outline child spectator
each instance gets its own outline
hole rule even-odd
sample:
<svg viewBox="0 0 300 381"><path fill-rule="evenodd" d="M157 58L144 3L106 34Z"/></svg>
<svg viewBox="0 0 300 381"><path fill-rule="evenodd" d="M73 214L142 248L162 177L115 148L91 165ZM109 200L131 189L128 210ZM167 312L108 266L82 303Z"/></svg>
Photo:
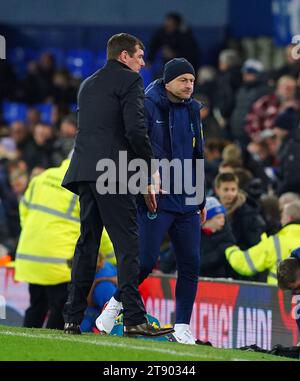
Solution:
<svg viewBox="0 0 300 381"><path fill-rule="evenodd" d="M219 199L226 209L228 218L235 238L237 242L237 245L245 249L256 244L260 241L261 234L265 231L265 223L260 214L258 204L244 192L240 190L237 176L232 173L222 173L217 176L215 180L215 192Z"/></svg>

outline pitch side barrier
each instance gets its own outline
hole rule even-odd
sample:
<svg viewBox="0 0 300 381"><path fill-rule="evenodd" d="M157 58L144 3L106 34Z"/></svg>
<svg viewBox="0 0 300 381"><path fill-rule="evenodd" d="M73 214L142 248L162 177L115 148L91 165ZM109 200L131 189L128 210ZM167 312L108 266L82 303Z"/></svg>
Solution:
<svg viewBox="0 0 300 381"><path fill-rule="evenodd" d="M239 281L224 279L199 278L199 284L192 317L191 328L195 337L203 341L210 341L213 346L221 348L239 348L243 346L255 344L262 348L270 350L274 345L292 346L298 344L298 328L294 317L297 310L297 297L292 297L291 292L284 292L275 286L255 282ZM165 275L153 275L143 282L140 288L146 306L147 312L157 317L161 324L174 324L175 312L175 293L176 277Z"/></svg>
<svg viewBox="0 0 300 381"><path fill-rule="evenodd" d="M210 341L215 347L226 348L237 348L247 345L255 344L269 350L275 345L292 346L298 343L298 330L294 316L297 311L297 297L292 297L291 292L283 292L276 287L261 283L241 281L233 281L226 279L199 278L199 285L192 317L191 326L194 336L203 341ZM176 277L167 275L153 275L143 282L140 288L148 313L158 318L162 325L174 323L175 313L175 291ZM11 268L0 267L0 324L22 326L24 313L29 304L28 284L20 282L14 282L13 275L15 269Z"/></svg>

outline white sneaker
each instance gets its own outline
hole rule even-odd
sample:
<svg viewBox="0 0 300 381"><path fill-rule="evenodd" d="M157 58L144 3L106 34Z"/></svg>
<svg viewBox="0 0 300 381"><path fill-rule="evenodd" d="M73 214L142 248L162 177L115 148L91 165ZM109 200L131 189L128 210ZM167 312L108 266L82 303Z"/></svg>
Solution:
<svg viewBox="0 0 300 381"><path fill-rule="evenodd" d="M175 336L176 341L183 344L196 345L196 343L194 338L191 332L188 324L175 324L174 328L175 332L173 334L174 338Z"/></svg>
<svg viewBox="0 0 300 381"><path fill-rule="evenodd" d="M112 297L104 308L103 310L95 322L96 326L97 327L99 331L108 333L109 334L113 328L115 323L115 320L118 316L123 307L121 302L119 302L113 297Z"/></svg>

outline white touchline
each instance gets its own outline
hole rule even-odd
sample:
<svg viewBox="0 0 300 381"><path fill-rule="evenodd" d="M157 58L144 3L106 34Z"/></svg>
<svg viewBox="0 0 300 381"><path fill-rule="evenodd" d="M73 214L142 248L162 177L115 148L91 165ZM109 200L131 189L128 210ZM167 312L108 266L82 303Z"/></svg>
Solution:
<svg viewBox="0 0 300 381"><path fill-rule="evenodd" d="M149 351L180 356L185 357L210 358L211 357L204 354L198 355L194 353L186 352L178 352L173 350L145 347L141 345L133 345L117 343L110 342L108 341L102 342L99 340L87 340L82 338L72 337L65 337L54 335L33 334L12 332L8 331L0 331L0 335L25 337L28 338L38 338L52 340L52 339L66 341L82 343L86 344L90 344L98 346L116 347L120 348L141 349L144 351ZM213 355L213 358L217 360L224 360L224 358L220 356ZM236 358L232 358L231 361L249 361L242 359Z"/></svg>

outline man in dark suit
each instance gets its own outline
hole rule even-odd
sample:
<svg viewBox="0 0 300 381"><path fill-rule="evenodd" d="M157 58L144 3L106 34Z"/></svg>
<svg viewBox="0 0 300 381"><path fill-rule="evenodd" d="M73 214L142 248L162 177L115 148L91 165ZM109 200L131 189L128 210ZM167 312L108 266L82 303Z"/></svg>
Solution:
<svg viewBox="0 0 300 381"><path fill-rule="evenodd" d="M118 174L120 166L118 162L120 151L126 151L129 159L143 159L149 166L153 155L144 122L144 95L142 78L138 73L145 64L143 59L144 49L143 43L133 36L123 33L111 37L107 45L107 62L105 66L86 79L81 85L78 94L78 132L70 165L62 184L66 188L79 195L80 205L81 234L76 245L72 270L72 278L67 302L64 309L65 333L80 334L80 325L86 305L86 299L94 278L101 235L104 225L112 241L117 259L118 278L124 314L124 336L158 336L171 332L173 329L156 329L148 324L144 305L138 290L139 264L139 256L136 200L134 195L127 191L127 185L122 182L123 175L101 181L100 173L95 169L100 160L112 161L116 166ZM117 190L113 193L99 194L98 190L107 186L114 185ZM155 207L155 195L149 191L149 199Z"/></svg>

